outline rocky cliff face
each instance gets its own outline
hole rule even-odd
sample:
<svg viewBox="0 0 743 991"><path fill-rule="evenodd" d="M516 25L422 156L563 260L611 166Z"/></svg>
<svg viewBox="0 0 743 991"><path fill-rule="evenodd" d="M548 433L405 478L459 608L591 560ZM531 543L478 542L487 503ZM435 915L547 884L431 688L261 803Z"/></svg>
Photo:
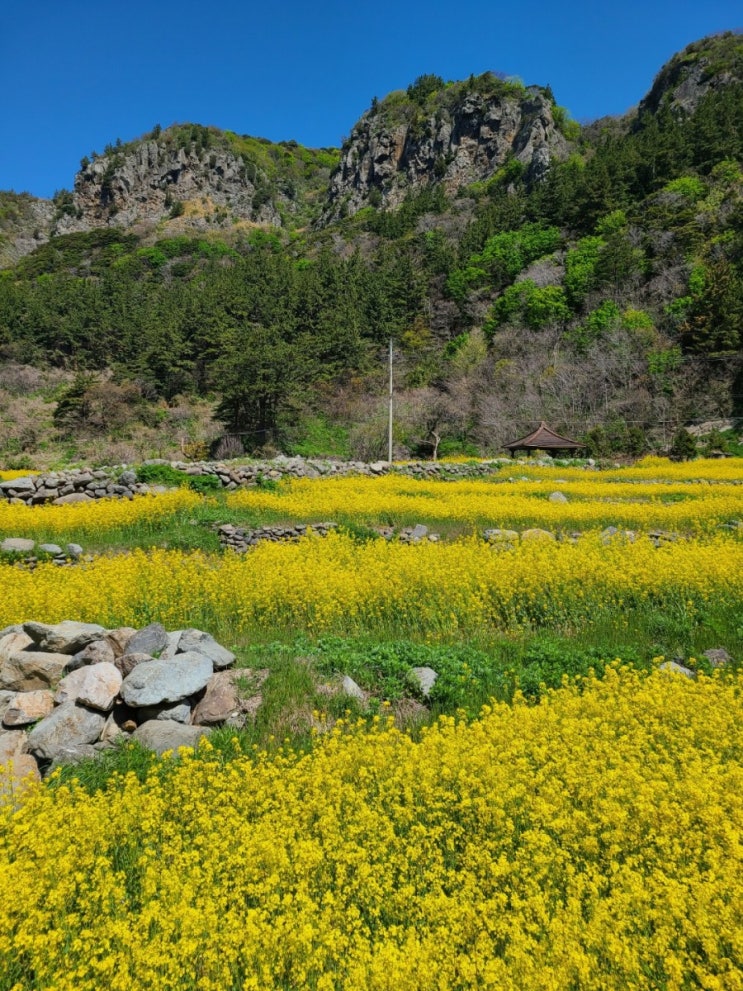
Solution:
<svg viewBox="0 0 743 991"><path fill-rule="evenodd" d="M450 194L467 185L491 177L511 156L524 165L530 179L538 180L546 174L551 160L566 158L569 144L555 123L552 102L539 87L511 87L511 92L484 92L456 83L422 105L395 93L363 115L343 147L340 165L331 178L328 203L322 219L326 222L354 213L366 205L397 207L408 194L438 181Z"/></svg>
<svg viewBox="0 0 743 991"><path fill-rule="evenodd" d="M656 113L663 106L669 106L672 112L691 114L708 92L743 80L743 34L726 32L693 43L670 59L657 75L651 89L639 105L639 116L648 113Z"/></svg>
<svg viewBox="0 0 743 991"><path fill-rule="evenodd" d="M33 197L24 193L0 192L0 267L10 266L45 242L48 238L55 211L52 201Z"/></svg>
<svg viewBox="0 0 743 991"><path fill-rule="evenodd" d="M265 225L281 226L282 221L278 206L280 194L267 199L261 191L266 179L257 169L249 170L241 158L226 149L210 151L195 147L174 147L157 140L144 140L123 151L115 151L96 158L81 169L76 176L71 209L57 221L57 233L66 233L110 225L126 228L140 224L151 225L183 211L196 227L210 227L217 221L238 218Z"/></svg>

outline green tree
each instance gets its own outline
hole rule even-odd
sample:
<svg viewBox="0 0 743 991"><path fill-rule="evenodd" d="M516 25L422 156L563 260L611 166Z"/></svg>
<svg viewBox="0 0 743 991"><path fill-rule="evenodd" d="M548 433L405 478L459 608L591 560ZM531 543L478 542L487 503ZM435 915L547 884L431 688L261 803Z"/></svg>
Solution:
<svg viewBox="0 0 743 991"><path fill-rule="evenodd" d="M260 447L279 438L282 416L298 396L310 375L306 357L283 338L278 328L247 323L227 332L222 341L221 352L215 363L215 374L221 398L216 408L216 414L230 432L245 435L246 447Z"/></svg>

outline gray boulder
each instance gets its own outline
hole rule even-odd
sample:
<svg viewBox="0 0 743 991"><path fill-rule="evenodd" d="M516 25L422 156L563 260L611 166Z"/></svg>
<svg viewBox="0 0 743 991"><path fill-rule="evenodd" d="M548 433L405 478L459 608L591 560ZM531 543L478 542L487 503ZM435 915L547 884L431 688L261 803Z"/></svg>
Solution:
<svg viewBox="0 0 743 991"><path fill-rule="evenodd" d="M549 495L548 500L553 503L567 503L568 499L563 493L559 491L554 491Z"/></svg>
<svg viewBox="0 0 743 991"><path fill-rule="evenodd" d="M212 662L214 670L218 670L231 666L235 661L235 655L221 645L209 634L196 629L186 629L181 634L178 644L178 653L196 652L208 657Z"/></svg>
<svg viewBox="0 0 743 991"><path fill-rule="evenodd" d="M152 623L136 632L128 642L125 653L143 653L154 656L158 654L167 646L168 636L164 627L159 623Z"/></svg>
<svg viewBox="0 0 743 991"><path fill-rule="evenodd" d="M191 723L191 705L186 702L180 702L178 703L172 703L161 706L148 706L137 710L137 717L140 724L153 720L169 720L185 724Z"/></svg>
<svg viewBox="0 0 743 991"><path fill-rule="evenodd" d="M0 490L6 491L27 492L31 492L35 490L35 480L31 477L22 477L0 482Z"/></svg>
<svg viewBox="0 0 743 991"><path fill-rule="evenodd" d="M45 553L54 555L58 555L62 554L62 548L58 545L50 543L39 544L38 551Z"/></svg>
<svg viewBox="0 0 743 991"><path fill-rule="evenodd" d="M709 662L713 668L723 667L732 663L732 658L725 648L711 648L704 651L703 655Z"/></svg>
<svg viewBox="0 0 743 991"><path fill-rule="evenodd" d="M20 538L5 538L0 545L0 551L7 553L28 553L34 550L35 546L35 541L30 539Z"/></svg>
<svg viewBox="0 0 743 991"><path fill-rule="evenodd" d="M124 679L140 664L154 661L150 654L137 652L139 653L128 653L116 658L115 665Z"/></svg>
<svg viewBox="0 0 743 991"><path fill-rule="evenodd" d="M69 701L57 707L52 713L33 728L29 734L27 745L30 752L39 758L45 760L52 760L61 752L67 748L97 742L106 722L105 715Z"/></svg>
<svg viewBox="0 0 743 991"><path fill-rule="evenodd" d="M88 502L93 501L93 497L87 493L81 492L74 492L58 497L52 501L52 505L61 505Z"/></svg>
<svg viewBox="0 0 743 991"><path fill-rule="evenodd" d="M211 659L201 653L187 652L169 660L155 660L137 665L132 672L124 678L121 688L121 697L126 704L136 708L179 702L200 691L206 686L213 672Z"/></svg>
<svg viewBox="0 0 743 991"><path fill-rule="evenodd" d="M78 745L62 747L57 753L49 769L50 771L57 767L64 765L77 764L83 760L96 758L98 751L95 745L91 744L78 744Z"/></svg>
<svg viewBox="0 0 743 991"><path fill-rule="evenodd" d="M360 701L364 701L366 697L362 688L349 676L347 675L342 678L342 689L345 694L350 697Z"/></svg>
<svg viewBox="0 0 743 991"><path fill-rule="evenodd" d="M168 720L150 720L138 727L133 736L141 745L161 754L168 750L175 750L183 746L195 748L201 738L209 733L208 727L185 725L179 722Z"/></svg>
<svg viewBox="0 0 743 991"><path fill-rule="evenodd" d="M675 661L666 661L660 664L659 669L660 670L670 674L676 674L691 678L695 678L695 673L690 669Z"/></svg>
<svg viewBox="0 0 743 991"><path fill-rule="evenodd" d="M102 639L91 642L81 651L74 655L74 667L80 667L105 663L113 664L115 657L114 648L108 639Z"/></svg>
<svg viewBox="0 0 743 991"><path fill-rule="evenodd" d="M40 650L66 654L76 654L93 641L99 639L105 635L105 630L101 625L66 620L58 624L52 625L35 622L27 622L23 624L24 631L38 646Z"/></svg>
<svg viewBox="0 0 743 991"><path fill-rule="evenodd" d="M435 683L438 677L438 673L430 667L425 666L421 667L413 667L410 672L410 677L421 693L424 698L428 698Z"/></svg>
<svg viewBox="0 0 743 991"><path fill-rule="evenodd" d="M182 630L178 630L167 633L167 643L165 647L160 653L160 660L171 659L178 653L180 638L183 632Z"/></svg>

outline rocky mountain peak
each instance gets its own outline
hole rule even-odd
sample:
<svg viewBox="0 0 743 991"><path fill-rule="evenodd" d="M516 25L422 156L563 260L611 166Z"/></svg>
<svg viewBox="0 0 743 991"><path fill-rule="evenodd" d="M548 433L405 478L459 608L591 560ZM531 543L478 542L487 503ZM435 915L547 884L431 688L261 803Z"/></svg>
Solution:
<svg viewBox="0 0 743 991"><path fill-rule="evenodd" d="M695 42L673 56L662 68L655 79L652 88L639 105L639 117L648 112L655 113L664 106L668 105L673 112L692 113L706 94L710 91L730 84L743 81L743 33L725 32Z"/></svg>
<svg viewBox="0 0 743 991"><path fill-rule="evenodd" d="M544 177L552 160L567 158L569 144L556 119L560 117L548 92L537 86L528 87L487 74L462 83L430 83L438 77L422 77L406 91L393 92L383 101L374 103L356 124L341 152L341 162L331 178L324 223L355 212L366 206L397 207L408 194L432 183L440 183L449 195L474 182L488 179L511 158L523 164L530 181Z"/></svg>

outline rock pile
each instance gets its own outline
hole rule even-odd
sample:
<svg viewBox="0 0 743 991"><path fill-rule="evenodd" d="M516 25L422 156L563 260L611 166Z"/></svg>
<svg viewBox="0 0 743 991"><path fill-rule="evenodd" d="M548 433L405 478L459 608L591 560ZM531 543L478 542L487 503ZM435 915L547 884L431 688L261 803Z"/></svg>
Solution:
<svg viewBox="0 0 743 991"><path fill-rule="evenodd" d="M380 536L389 541L396 539L401 543L408 544L417 544L424 541L433 542L438 542L440 539L440 534L429 532L428 527L422 524L417 524L414 526L403 527L398 530L392 526L379 526L373 528Z"/></svg>
<svg viewBox="0 0 743 991"><path fill-rule="evenodd" d="M168 633L158 622L139 630L128 628L106 629L96 624L65 621L55 625L30 622L0 630L0 766L13 760L15 777L44 774L53 766L87 757L113 745L118 738L127 735L159 753L182 745L194 746L210 727L223 724L241 726L260 703L259 689L268 672L235 671L235 656L209 634L193 628ZM250 698L242 699L237 679L251 679Z"/></svg>
<svg viewBox="0 0 743 991"><path fill-rule="evenodd" d="M238 553L244 553L250 548L262 542L296 542L309 535L324 537L338 525L334 521L315 524L300 524L292 526L264 526L252 529L238 527L232 524L223 524L216 527L220 542L223 547L231 549Z"/></svg>
<svg viewBox="0 0 743 991"><path fill-rule="evenodd" d="M108 469L87 470L83 469L54 472L36 476L28 476L0 482L0 498L14 503L32 505L50 504L59 505L92 501L99 498L114 497L132 498L136 494L152 491L150 486L138 482L134 470Z"/></svg>
<svg viewBox="0 0 743 991"><path fill-rule="evenodd" d="M40 560L51 560L56 566L67 566L77 561L83 556L83 548L77 543L67 543L64 548L56 544L48 543L37 544L33 539L14 537L7 537L0 542L0 554L23 555L19 559L25 567L34 569Z"/></svg>

